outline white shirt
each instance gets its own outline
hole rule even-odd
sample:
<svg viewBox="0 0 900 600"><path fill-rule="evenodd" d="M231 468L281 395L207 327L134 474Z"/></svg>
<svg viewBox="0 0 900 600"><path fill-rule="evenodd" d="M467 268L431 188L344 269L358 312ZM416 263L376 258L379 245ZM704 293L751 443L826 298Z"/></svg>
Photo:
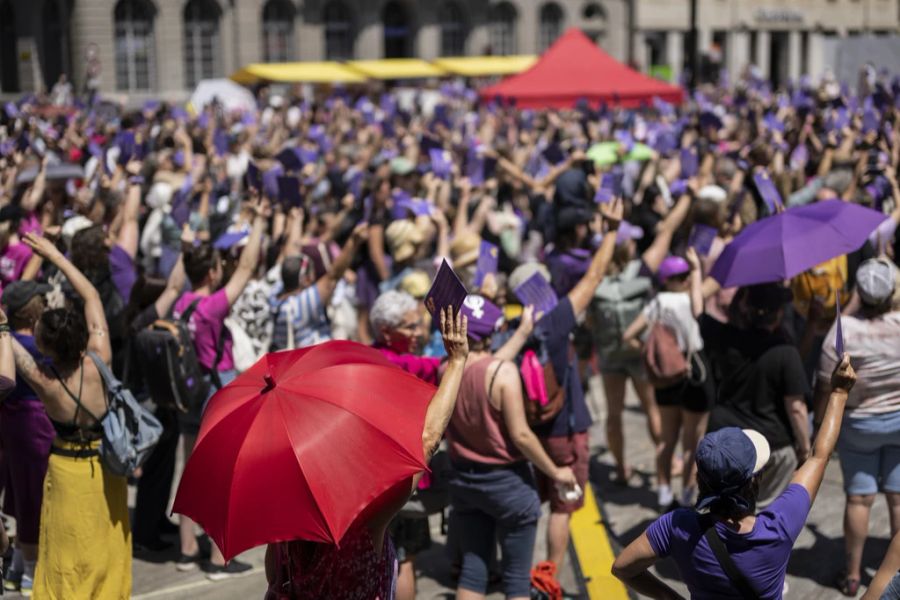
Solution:
<svg viewBox="0 0 900 600"><path fill-rule="evenodd" d="M686 292L659 292L642 311L650 325L659 322L669 327L675 332L680 349L687 354L703 350L703 343L698 322L694 317L691 306L690 295Z"/></svg>

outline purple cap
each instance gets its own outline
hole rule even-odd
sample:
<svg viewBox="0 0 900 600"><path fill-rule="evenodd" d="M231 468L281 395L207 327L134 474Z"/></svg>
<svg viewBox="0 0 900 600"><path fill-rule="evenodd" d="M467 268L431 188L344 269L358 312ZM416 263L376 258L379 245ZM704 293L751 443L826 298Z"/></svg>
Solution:
<svg viewBox="0 0 900 600"><path fill-rule="evenodd" d="M644 230L640 227L623 220L621 221L617 230L616 245L620 245L630 240L642 239L644 236Z"/></svg>
<svg viewBox="0 0 900 600"><path fill-rule="evenodd" d="M677 256L668 256L661 262L658 272L658 277L660 281L664 282L672 277L685 274L690 272L690 266L684 258Z"/></svg>
<svg viewBox="0 0 900 600"><path fill-rule="evenodd" d="M474 340L478 341L490 336L502 326L504 319L503 311L490 301L480 295L470 294L464 300L461 311L468 319L467 335Z"/></svg>
<svg viewBox="0 0 900 600"><path fill-rule="evenodd" d="M746 510L751 508L738 492L744 487L749 480L765 466L770 456L770 447L764 436L757 431L732 427L726 427L704 436L697 448L696 457L698 475L705 483L709 491L700 498L697 505L698 510L705 509L718 502L728 502Z"/></svg>

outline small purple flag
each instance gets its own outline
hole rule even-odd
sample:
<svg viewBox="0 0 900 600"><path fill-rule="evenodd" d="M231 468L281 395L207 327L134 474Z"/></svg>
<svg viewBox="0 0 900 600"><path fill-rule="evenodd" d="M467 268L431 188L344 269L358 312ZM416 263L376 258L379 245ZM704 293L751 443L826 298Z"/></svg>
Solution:
<svg viewBox="0 0 900 600"><path fill-rule="evenodd" d="M790 155L789 163L792 170L800 170L804 168L808 161L808 151L805 144L800 144L794 148Z"/></svg>
<svg viewBox="0 0 900 600"><path fill-rule="evenodd" d="M835 326L836 330L835 337L835 349L839 363L840 362L844 353L844 342L842 328L840 298L840 293L839 289L836 293L836 319Z"/></svg>
<svg viewBox="0 0 900 600"><path fill-rule="evenodd" d="M213 143L217 156L221 157L227 155L229 148L229 140L227 132L221 129L217 129L213 138Z"/></svg>
<svg viewBox="0 0 900 600"><path fill-rule="evenodd" d="M605 204L613 201L614 197L612 190L605 188L601 186L597 190L594 197L594 202L598 204Z"/></svg>
<svg viewBox="0 0 900 600"><path fill-rule="evenodd" d="M697 154L695 150L691 148L684 148L681 152L681 168L682 178L687 179L693 177L697 174L699 167Z"/></svg>
<svg viewBox="0 0 900 600"><path fill-rule="evenodd" d="M688 245L696 250L699 255L708 256L714 241L718 233L716 228L707 225L699 224L695 224L689 236Z"/></svg>
<svg viewBox="0 0 900 600"><path fill-rule="evenodd" d="M753 179L760 196L765 203L769 210L770 214L776 214L779 209L783 207L783 203L780 195L774 184L766 171L760 171L754 174Z"/></svg>
<svg viewBox="0 0 900 600"><path fill-rule="evenodd" d="M278 192L278 199L284 204L291 207L300 207L302 204L302 199L299 188L299 178L290 176L277 176Z"/></svg>
<svg viewBox="0 0 900 600"><path fill-rule="evenodd" d="M476 270L474 280L474 285L479 288L484 281L484 277L488 274L496 274L498 270L499 250L497 246L487 241L481 241L480 246L479 253L476 264Z"/></svg>
<svg viewBox="0 0 900 600"><path fill-rule="evenodd" d="M426 308L430 313L435 322L440 322L441 310L447 307L452 307L454 315L458 313L467 295L465 287L445 259L443 260L424 302Z"/></svg>
<svg viewBox="0 0 900 600"><path fill-rule="evenodd" d="M553 289L541 273L536 272L528 279L517 287L513 292L525 306L532 305L537 314L546 314L554 308L558 304L558 299Z"/></svg>
<svg viewBox="0 0 900 600"><path fill-rule="evenodd" d="M450 157L450 153L442 149L434 149L429 150L429 157L431 165L431 169L434 175L442 179L446 179L452 174L452 162Z"/></svg>

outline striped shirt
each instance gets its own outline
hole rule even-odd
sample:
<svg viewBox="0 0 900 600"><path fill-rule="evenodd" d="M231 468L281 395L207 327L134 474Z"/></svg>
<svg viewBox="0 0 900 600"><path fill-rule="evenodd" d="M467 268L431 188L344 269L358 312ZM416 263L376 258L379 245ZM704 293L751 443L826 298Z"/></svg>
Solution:
<svg viewBox="0 0 900 600"><path fill-rule="evenodd" d="M293 331L293 348L301 348L332 340L331 328L326 311L326 306L322 303L317 286L314 284L294 294L279 300L277 294L271 298L272 313L275 320L272 345L272 350L283 350L289 348L289 328Z"/></svg>

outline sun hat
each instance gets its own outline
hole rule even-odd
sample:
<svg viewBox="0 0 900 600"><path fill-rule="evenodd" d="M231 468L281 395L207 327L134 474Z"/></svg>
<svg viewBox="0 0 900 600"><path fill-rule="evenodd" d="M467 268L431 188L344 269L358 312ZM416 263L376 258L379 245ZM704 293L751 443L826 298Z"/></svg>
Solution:
<svg viewBox="0 0 900 600"><path fill-rule="evenodd" d="M463 268L475 262L478 258L481 242L481 238L477 233L471 232L464 232L452 241L449 249L454 268Z"/></svg>
<svg viewBox="0 0 900 600"><path fill-rule="evenodd" d="M415 252L417 245L423 241L423 236L421 232L414 222L408 219L394 221L389 225L385 231L385 236L389 251L394 259L401 262L411 258Z"/></svg>
<svg viewBox="0 0 900 600"><path fill-rule="evenodd" d="M770 458L770 447L765 437L755 430L727 427L707 434L699 443L696 453L697 472L698 480L704 484L705 489L696 506L697 510L707 509L716 502L727 501L747 511L751 508L738 493L752 478L764 468Z"/></svg>

